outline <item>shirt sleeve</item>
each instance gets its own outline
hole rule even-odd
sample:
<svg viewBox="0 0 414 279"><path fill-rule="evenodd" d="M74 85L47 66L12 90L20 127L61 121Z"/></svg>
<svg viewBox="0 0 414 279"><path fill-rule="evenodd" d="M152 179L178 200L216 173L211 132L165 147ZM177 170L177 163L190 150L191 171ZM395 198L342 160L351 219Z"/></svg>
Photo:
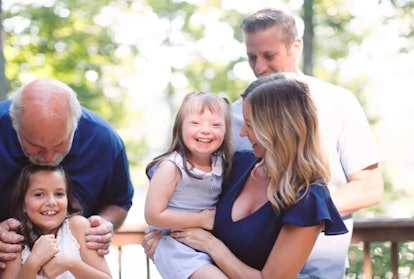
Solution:
<svg viewBox="0 0 414 279"><path fill-rule="evenodd" d="M343 108L345 109L343 123L340 132L338 143L338 148L341 155L341 161L346 173L348 174L352 174L380 161L379 152L367 118L360 104L355 96L348 92L342 99Z"/></svg>
<svg viewBox="0 0 414 279"><path fill-rule="evenodd" d="M130 177L129 172L129 166L127 158L125 149L122 144L122 147L114 159L113 167L112 171L109 176L105 183L105 190L103 199L106 201L102 204L115 205L119 206L128 211L132 205L132 201L134 190Z"/></svg>
<svg viewBox="0 0 414 279"><path fill-rule="evenodd" d="M312 185L307 193L295 204L285 212L281 222L286 224L290 224L303 227L313 226L318 225L321 221L325 225L323 230L326 235L334 235L347 233L348 231L341 217L330 196L328 188L322 185Z"/></svg>

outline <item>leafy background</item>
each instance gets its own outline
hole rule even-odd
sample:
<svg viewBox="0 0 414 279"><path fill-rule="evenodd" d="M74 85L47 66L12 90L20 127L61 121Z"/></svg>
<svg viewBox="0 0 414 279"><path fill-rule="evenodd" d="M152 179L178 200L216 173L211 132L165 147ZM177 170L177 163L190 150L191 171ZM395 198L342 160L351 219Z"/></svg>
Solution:
<svg viewBox="0 0 414 279"><path fill-rule="evenodd" d="M248 83L254 79L246 61L244 47L239 25L245 16L263 7L283 5L305 18L306 31L313 35L313 40L305 44L305 59L300 63L303 70L320 78L343 86L353 91L362 103L370 121L384 159L381 165L386 183L386 193L382 204L357 213L357 217L412 217L414 208L412 204L414 171L414 149L412 145L414 138L413 104L409 101L414 70L413 37L414 23L412 19L414 2L410 0L312 0L296 1L178 0L97 0L93 1L71 0L0 0L2 9L1 44L4 57L0 55L0 99L8 98L21 85L39 77L55 77L67 83L76 90L83 105L93 109L110 121L126 142L132 176L137 192L136 201L128 219L129 222L142 222L142 205L147 183L143 169L151 159L162 151L169 142L170 125L183 95L190 91L211 91L235 100ZM389 278L389 246L386 242L372 246L375 278ZM413 243L401 244L400 278L413 278ZM348 271L348 278L361 278L362 254L360 245L352 245L350 252L351 267ZM305 17L310 11L313 15L310 21Z"/></svg>

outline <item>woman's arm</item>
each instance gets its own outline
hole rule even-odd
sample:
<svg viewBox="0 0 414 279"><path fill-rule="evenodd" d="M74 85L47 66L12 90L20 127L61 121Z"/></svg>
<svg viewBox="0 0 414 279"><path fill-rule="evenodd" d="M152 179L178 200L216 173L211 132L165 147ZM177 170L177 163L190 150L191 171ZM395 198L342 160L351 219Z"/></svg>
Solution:
<svg viewBox="0 0 414 279"><path fill-rule="evenodd" d="M303 227L287 224L282 227L280 232L262 271L255 269L245 264L241 261L225 246L223 242L215 237L210 233L201 229L187 229L174 232L172 236L178 240L195 248L206 252L212 257L214 261L219 267L229 278L233 278L284 279L295 278L303 266L312 249L321 230L321 226Z"/></svg>
<svg viewBox="0 0 414 279"><path fill-rule="evenodd" d="M58 255L42 267L42 274L48 278L52 278L66 271L71 272L76 279L103 279L112 278L108 265L104 256L100 256L93 250L86 247L85 233L86 229L90 227L90 224L88 220L82 216L73 216L69 218L69 225L72 233L80 245L80 249L81 259L62 254Z"/></svg>
<svg viewBox="0 0 414 279"><path fill-rule="evenodd" d="M204 210L198 213L178 210L167 209L167 206L170 200L173 195L177 185L181 180L181 173L175 164L168 160L166 160L161 163L151 179L146 198L144 213L146 222L150 225L162 228L168 228L175 229L193 227L201 227L209 230L213 229L215 210Z"/></svg>
<svg viewBox="0 0 414 279"><path fill-rule="evenodd" d="M289 224L285 224L282 228L280 233L277 238L276 242L262 271L262 278L295 278L302 268L306 261L320 233L321 233L322 225L307 227L301 227Z"/></svg>

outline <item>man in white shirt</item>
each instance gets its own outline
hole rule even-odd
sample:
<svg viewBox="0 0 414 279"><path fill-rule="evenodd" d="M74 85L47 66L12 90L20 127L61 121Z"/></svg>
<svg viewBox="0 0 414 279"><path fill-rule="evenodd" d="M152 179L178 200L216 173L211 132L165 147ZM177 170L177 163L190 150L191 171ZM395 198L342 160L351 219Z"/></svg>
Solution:
<svg viewBox="0 0 414 279"><path fill-rule="evenodd" d="M338 279L344 278L348 250L352 234L353 224L352 213L360 209L366 208L376 204L381 200L383 193L383 181L381 173L378 167L379 157L369 124L360 104L354 95L348 90L322 81L312 77L303 75L297 67L297 59L302 53L303 43L298 34L294 16L286 11L273 9L265 9L255 13L244 20L241 27L244 33L244 37L249 64L257 79L278 72L293 72L303 76L308 84L318 110L322 138L329 160L331 172L331 179L329 185L334 203L343 217L350 233L334 236L325 236L322 232L310 256L298 278L315 278ZM237 150L251 149L250 144L246 138L238 136L243 119L241 107L242 102L240 98L233 105L234 122L233 129L236 140Z"/></svg>

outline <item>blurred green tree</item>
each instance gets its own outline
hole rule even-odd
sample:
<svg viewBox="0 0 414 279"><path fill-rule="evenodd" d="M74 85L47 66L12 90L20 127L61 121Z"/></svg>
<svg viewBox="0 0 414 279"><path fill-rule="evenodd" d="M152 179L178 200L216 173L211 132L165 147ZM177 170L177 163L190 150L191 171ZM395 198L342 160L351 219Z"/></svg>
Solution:
<svg viewBox="0 0 414 279"><path fill-rule="evenodd" d="M121 46L114 39L114 31L109 24L113 22L100 23L104 9L109 9L113 3L107 0L90 1L72 0L56 0L50 1L15 2L5 11L3 23L5 34L4 52L7 60L5 71L10 86L9 90L12 91L34 78L54 77L67 83L77 92L81 103L102 115L115 125L121 123L123 118L123 104L125 93L117 80L126 72L122 61L136 55L136 50L131 47L129 57L120 57L117 52Z"/></svg>
<svg viewBox="0 0 414 279"><path fill-rule="evenodd" d="M202 1L168 0L99 0L93 1L71 0L50 0L46 1L15 1L5 11L0 26L0 32L4 31L5 36L0 36L0 44L3 48L7 67L0 51L0 99L5 98L3 87L8 83L2 79L2 69L9 81L7 92L12 91L34 77L55 77L67 83L78 92L82 104L101 114L119 129L137 121L140 116L138 112L128 110L128 97L121 80L135 70L131 62L138 57L144 59L137 46L137 42L121 43L116 39L118 30L116 24L121 16L114 11L121 11L138 16L152 12L166 29L162 34L161 44L173 51L182 47L190 46L192 50L181 64L168 63L170 79L165 89L165 99L171 108L171 120L175 114L175 97L182 91L211 91L235 100L253 77L239 78L236 71L246 62L240 24L247 14L241 14L237 11L223 8L223 1ZM321 0L304 0L295 12L303 17L305 25L304 35L305 45L302 67L304 72L348 88L355 93L363 105L365 85L368 77L360 76L353 80L341 81L341 69L351 52L357 50L365 38L373 30L356 23L357 18L350 8L349 1ZM414 0L378 0L378 7L387 6L388 12L384 15L382 24L392 24L397 27L402 44L399 51L408 52L413 49L414 23L412 16ZM402 191L394 191L384 169L386 184L384 202L377 206L358 212L357 217L386 215L386 203L406 194ZM131 166L143 165L142 159L148 152L146 140L127 139L126 143ZM232 40L218 41L207 47L214 48L214 56L208 56L204 50L203 40L219 28ZM351 266L349 278L361 278L360 247L352 246L350 253ZM375 267L378 278L384 278L388 272L386 262L389 257L383 246L372 247L383 252L373 259L376 263ZM411 269L413 249L411 244L403 244L402 265ZM217 24L212 27L205 23L212 17ZM368 115L373 125L379 116ZM133 5L140 5L139 13L133 9ZM227 54L227 59L222 59L222 53ZM184 81L185 86L176 86ZM295 2L280 0L281 3Z"/></svg>
<svg viewBox="0 0 414 279"><path fill-rule="evenodd" d="M118 21L117 14L113 11L130 11L132 1L121 1L99 0L93 1L71 0L52 0L48 1L16 1L8 4L7 10L2 9L4 16L2 22L4 33L3 49L6 63L1 61L3 52L0 53L0 68L4 71L8 81L7 94L3 95L2 100L19 87L35 78L56 78L66 83L76 91L81 104L103 116L118 130L132 121L127 114L127 105L130 97L126 88L122 83L122 78L134 72L131 62L138 52L135 46L121 43L116 40ZM139 140L123 137L126 144L129 157L135 159L130 161L131 167L140 163L135 158L141 157L145 150L145 140ZM7 82L1 82L2 86Z"/></svg>
<svg viewBox="0 0 414 279"><path fill-rule="evenodd" d="M5 75L5 63L3 47L3 35L2 37L3 31L3 19L2 4L2 0L0 0L0 100L2 100L6 99L7 89L7 81Z"/></svg>

